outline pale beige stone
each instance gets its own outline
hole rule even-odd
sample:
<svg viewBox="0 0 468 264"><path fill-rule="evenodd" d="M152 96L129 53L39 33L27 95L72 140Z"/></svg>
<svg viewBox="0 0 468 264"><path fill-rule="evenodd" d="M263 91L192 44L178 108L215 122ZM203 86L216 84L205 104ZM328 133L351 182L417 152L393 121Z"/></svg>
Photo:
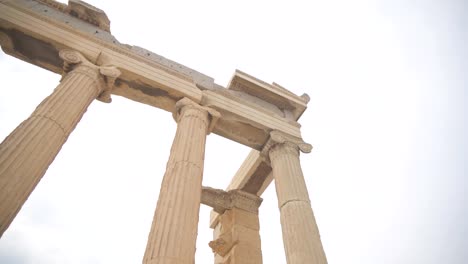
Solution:
<svg viewBox="0 0 468 264"><path fill-rule="evenodd" d="M78 0L69 0L66 12L73 16L75 16L83 20L96 26L105 31L110 32L110 22L106 14L101 10L85 2Z"/></svg>
<svg viewBox="0 0 468 264"><path fill-rule="evenodd" d="M272 131L270 139L263 152L269 156L271 162L280 212L283 240L287 262L289 264L301 264L305 263L316 264L323 264L327 263L326 257L324 252L319 233L310 203L308 192L300 164L299 151L310 152L311 146L305 143L299 138L292 137L276 131Z"/></svg>
<svg viewBox="0 0 468 264"><path fill-rule="evenodd" d="M282 112L282 116L290 120L294 121L298 119L306 109L308 101L307 96L301 97L298 96L276 83L270 84L258 79L239 70L236 70L228 86L228 89L236 91L241 91L254 96L255 97L274 106Z"/></svg>
<svg viewBox="0 0 468 264"><path fill-rule="evenodd" d="M228 89L214 83L213 78L199 73L194 70L171 61L144 49L119 43L115 37L105 30L107 24L105 15L99 10L84 4L78 5L74 2L69 6L58 4L51 0L39 2L23 0L0 2L0 28L8 29L1 33L8 35L12 42L5 41L4 49L6 53L57 73L61 71L60 61L56 55L56 50L65 48L77 50L93 62L100 63L103 58L109 59L111 64L119 68L123 72L112 92L138 102L148 104L172 112L177 101L186 97L202 105L212 107L224 116L213 129L214 133L258 150L267 142L271 129L300 137L300 125L286 113L292 112L294 118L305 110L305 100L275 85L268 85L239 71L235 73L235 79L244 81L242 90ZM245 96L227 96L216 92L214 86L248 95L253 100L244 100ZM77 16L87 22L79 21L68 11L80 9ZM23 43L23 46L14 46L15 43ZM14 47L8 47L11 42Z"/></svg>
<svg viewBox="0 0 468 264"><path fill-rule="evenodd" d="M225 191L208 187L203 187L202 190L201 203L202 203L211 207L217 212L222 214L227 210L234 208L238 208L248 212L258 214L258 209L263 199L252 194L239 190L235 190Z"/></svg>
<svg viewBox="0 0 468 264"><path fill-rule="evenodd" d="M297 96L276 83L269 84L240 71L236 71L227 89L215 83L212 78L140 47L121 44L110 32L110 22L104 12L81 1L71 1L67 5L51 0L0 1L0 44L6 53L54 72L62 73L62 59L66 70L74 70L67 74L58 89L0 146L7 155L0 154L0 197L8 206L0 204L0 232L4 231L41 177L91 101L96 98L109 103L111 93L172 112L179 124L164 179L144 259L145 263L193 263L201 192L201 184L206 134L212 132L253 149L227 189L227 193L210 190L204 193L205 202L222 214L213 213L210 225L214 228L215 239L210 245L216 253L215 263L262 263L257 209L260 203L245 193L260 196L272 180L274 174L288 263L322 263L326 262L301 170L297 150L310 151L310 145L302 143L298 119L306 109L309 98L306 94ZM27 180L18 181L14 178L1 178L2 169L9 176L12 172L24 174ZM73 58L72 53L57 55L58 51L65 48L77 50L83 55ZM84 60L84 56L96 65L114 65L123 71L113 86L118 73L113 68L96 66ZM79 92L82 100L69 102L71 98L77 98ZM50 140L40 141L46 135ZM30 167L22 166L29 163L34 164ZM78 83L80 88L72 89ZM13 144L19 150L12 150Z"/></svg>
<svg viewBox="0 0 468 264"><path fill-rule="evenodd" d="M223 264L227 263L234 264L242 264L246 263L255 264L261 264L262 260L261 241L259 233L259 227L258 214L237 208L232 208L234 209L227 210L220 216L214 232L214 240L209 243L209 245L215 254L215 264Z"/></svg>
<svg viewBox="0 0 468 264"><path fill-rule="evenodd" d="M278 130L294 136L300 136L300 126L297 122L286 119L280 116L271 115L271 111L266 109L260 110L256 107L252 107L242 99L230 97L211 90L204 90L201 104L208 106L220 112L223 117L221 121L214 130L215 133L255 149L260 150L268 139L269 135L268 131L273 130Z"/></svg>
<svg viewBox="0 0 468 264"><path fill-rule="evenodd" d="M178 123L177 129L163 181L148 241L143 263L148 264L194 264L194 259L197 233L199 210L201 198L201 188L206 137L211 128L219 117L218 113L211 109L201 106L186 98L177 103L174 116Z"/></svg>
<svg viewBox="0 0 468 264"><path fill-rule="evenodd" d="M214 239L209 244L215 254L215 264L242 264L246 263L251 264L262 264L261 241L259 233L260 228L258 214L258 207L260 206L262 199L254 195L237 190L232 190L228 192L225 192L225 196L229 196L233 197L228 204L228 208L221 213L212 227L214 230Z"/></svg>
<svg viewBox="0 0 468 264"><path fill-rule="evenodd" d="M269 185L273 179L270 166L268 162L263 155L262 156L258 150L252 150L249 154L236 173L232 179L226 190L243 190L243 191L257 196L261 196L265 190ZM210 217L210 228L216 226L218 219L219 215L216 210L211 212Z"/></svg>
<svg viewBox="0 0 468 264"><path fill-rule="evenodd" d="M89 10L89 17L81 16L81 18L91 23L76 23L76 18L68 13L74 8L51 0L36 2L20 0L0 2L0 26L15 32L21 33L27 28L27 34L34 42L24 40L22 34L15 34L12 40L6 32L2 32L4 41L2 48L9 54L55 72L61 71L53 57L54 49L66 47L80 51L93 62L100 62L107 59L121 69L123 73L112 93L173 112L176 101L183 97L187 97L198 103L212 107L224 115L213 132L230 139L260 150L268 138L271 130L279 130L300 138L299 125L295 121L306 108L307 96L298 97L274 82L270 85L240 71L236 71L227 89L214 83L214 79L187 67L176 63L145 49L120 43L109 33L99 28L100 23L93 22L95 8L82 4L84 10ZM232 97L217 93L213 90L221 90L241 92L249 96L253 100L245 100L241 97ZM13 42L32 43L27 47L28 53L14 46ZM268 177L261 188L265 190L272 177ZM287 116L288 112L294 113L292 119ZM41 51L41 57L37 54L34 50ZM278 115L278 111L285 113ZM106 20L105 14L101 15ZM47 57L47 60L39 59Z"/></svg>
<svg viewBox="0 0 468 264"><path fill-rule="evenodd" d="M60 52L60 56L64 60L66 73L58 86L50 96L45 99L27 119L16 128L0 145L0 236L6 230L26 200L40 180L68 137L82 117L90 103L113 85L113 81L120 73L115 67L99 67L87 61L80 53L68 50ZM106 76L107 83L103 80L102 76Z"/></svg>

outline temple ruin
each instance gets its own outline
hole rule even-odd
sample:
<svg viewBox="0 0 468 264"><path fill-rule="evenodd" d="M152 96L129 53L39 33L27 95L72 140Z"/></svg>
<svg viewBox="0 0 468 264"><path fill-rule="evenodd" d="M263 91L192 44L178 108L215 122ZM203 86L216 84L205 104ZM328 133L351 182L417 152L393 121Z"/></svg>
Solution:
<svg viewBox="0 0 468 264"><path fill-rule="evenodd" d="M215 264L261 264L262 260L258 212L264 190L274 181L278 198L285 255L289 264L320 264L327 263L310 202L299 159L300 152L309 153L313 147L303 141L298 120L306 109L309 98L306 94L299 97L276 83L268 84L237 69L227 87L216 84L212 78L143 48L120 43L110 32L110 21L103 11L82 1L70 0L68 5L49 0L0 0L0 45L6 54L62 75L61 82L49 97L45 98L28 119L21 123L0 145L0 236L5 232L56 156L94 99L109 103L112 95L117 95L167 111L173 115L177 127L152 224L148 229L149 234L143 264L194 264L200 203L213 207L210 226L214 231L214 239L209 244L215 255ZM211 132L252 149L226 189L220 190L202 186L205 146L206 138Z"/></svg>

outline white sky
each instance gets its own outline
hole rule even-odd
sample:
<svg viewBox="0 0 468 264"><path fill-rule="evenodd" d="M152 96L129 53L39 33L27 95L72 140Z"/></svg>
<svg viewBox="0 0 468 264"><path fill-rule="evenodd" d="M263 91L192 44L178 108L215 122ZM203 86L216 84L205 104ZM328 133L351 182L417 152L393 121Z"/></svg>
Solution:
<svg viewBox="0 0 468 264"><path fill-rule="evenodd" d="M467 80L466 73L467 9L463 1L280 1L176 1L154 2L134 1L87 1L106 11L111 21L111 30L120 42L140 46L213 77L218 84L226 85L236 68L268 82L274 81L299 95L306 91L311 97L309 108L301 119L303 138L315 146L312 153L300 156L312 203L329 263L373 264L378 263L441 263L462 264L468 259L467 192ZM80 263L141 263L176 124L168 112L114 96L112 104L93 103L32 195L0 241L0 262L5 264ZM6 137L58 84L59 76L0 53L0 138ZM225 188L250 149L211 134L208 138L203 185L218 188ZM274 185L266 191L260 212L262 245L264 263L285 263ZM196 263L212 263L212 253L208 246L212 233L208 226L209 208L201 206Z"/></svg>

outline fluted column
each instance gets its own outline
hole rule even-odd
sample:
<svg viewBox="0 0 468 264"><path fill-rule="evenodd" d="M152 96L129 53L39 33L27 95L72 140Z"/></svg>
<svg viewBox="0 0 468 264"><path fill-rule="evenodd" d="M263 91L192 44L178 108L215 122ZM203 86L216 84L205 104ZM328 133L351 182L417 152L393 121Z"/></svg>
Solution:
<svg viewBox="0 0 468 264"><path fill-rule="evenodd" d="M201 193L205 146L206 136L211 130L219 116L219 113L209 108L200 106L189 99L185 98L177 102L174 117L178 123L176 134L174 139L162 184L157 205L148 239L146 251L144 256L143 263L148 264L193 264L195 255Z"/></svg>
<svg viewBox="0 0 468 264"><path fill-rule="evenodd" d="M284 247L288 264L322 264L327 263L326 257L324 252L315 218L311 207L307 189L300 163L299 156L299 150L307 153L311 151L311 145L305 143L299 138L292 137L277 131L273 131L270 135L270 139L263 152L269 156L270 160L277 194L280 213Z"/></svg>
<svg viewBox="0 0 468 264"><path fill-rule="evenodd" d="M0 145L0 237L8 227L46 171L77 124L93 100L99 97L106 101L110 99L109 92L115 79L121 74L114 66L100 67L89 62L77 51L63 50L59 54L64 61L64 67L65 73L60 83L50 96L45 99L35 110L30 117L21 123Z"/></svg>

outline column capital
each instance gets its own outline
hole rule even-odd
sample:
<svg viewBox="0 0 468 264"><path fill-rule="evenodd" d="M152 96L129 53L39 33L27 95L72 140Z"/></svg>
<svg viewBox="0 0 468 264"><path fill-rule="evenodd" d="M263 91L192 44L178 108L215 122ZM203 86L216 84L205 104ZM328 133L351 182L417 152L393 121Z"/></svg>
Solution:
<svg viewBox="0 0 468 264"><path fill-rule="evenodd" d="M263 199L255 195L239 190L235 190L225 191L220 189L216 189L208 187L203 187L202 190L201 203L209 206L213 208L216 213L223 214L227 210L234 208L242 209L242 210L253 213L258 214L258 210L263 200Z"/></svg>
<svg viewBox="0 0 468 264"><path fill-rule="evenodd" d="M287 147L286 149L290 150L298 154L300 151L304 153L310 153L312 149L312 145L304 142L302 138L292 136L276 130L270 131L270 138L264 146L260 154L265 157L268 161L272 151L276 146L281 145Z"/></svg>
<svg viewBox="0 0 468 264"><path fill-rule="evenodd" d="M207 187L202 187L202 197L201 202L206 205L213 207L216 212L220 213L215 222L211 223L210 227L214 229L214 240L207 243L215 255L215 263L253 263L258 264L262 263L261 250L261 243L259 233L260 227L258 213L258 209L261 204L263 199L255 195L237 189L235 190L226 191Z"/></svg>
<svg viewBox="0 0 468 264"><path fill-rule="evenodd" d="M189 109L193 109L198 110L199 113L207 113L208 117L208 122L209 122L207 130L207 134L210 134L217 122L221 116L221 114L217 111L211 108L204 106L202 106L188 98L184 97L175 104L175 109L173 113L173 117L176 122L180 121L181 117L183 117L183 111Z"/></svg>
<svg viewBox="0 0 468 264"><path fill-rule="evenodd" d="M64 73L68 73L74 70L79 68L79 66L85 67L93 70L97 73L96 78L98 78L101 83L100 85L102 90L97 98L100 101L108 103L112 102L111 95L111 91L114 85L115 81L121 74L120 70L118 70L115 66L109 65L98 66L92 63L88 60L78 51L70 50L64 49L66 50L60 50L59 57L63 59L64 63L63 67Z"/></svg>

